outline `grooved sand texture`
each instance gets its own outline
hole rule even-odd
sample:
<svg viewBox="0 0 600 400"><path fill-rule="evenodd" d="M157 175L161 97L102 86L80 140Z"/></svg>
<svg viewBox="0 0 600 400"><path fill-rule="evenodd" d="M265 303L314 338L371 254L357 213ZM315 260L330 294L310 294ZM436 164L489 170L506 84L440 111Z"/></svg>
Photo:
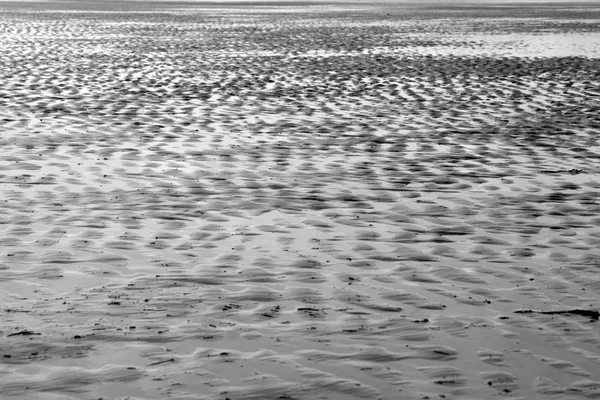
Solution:
<svg viewBox="0 0 600 400"><path fill-rule="evenodd" d="M584 399L600 397L600 329L596 313L552 311L600 309L600 193L598 136L600 132L600 9L593 5L475 7L444 5L231 5L47 2L43 3L0 3L0 398L13 399L386 399Z"/></svg>

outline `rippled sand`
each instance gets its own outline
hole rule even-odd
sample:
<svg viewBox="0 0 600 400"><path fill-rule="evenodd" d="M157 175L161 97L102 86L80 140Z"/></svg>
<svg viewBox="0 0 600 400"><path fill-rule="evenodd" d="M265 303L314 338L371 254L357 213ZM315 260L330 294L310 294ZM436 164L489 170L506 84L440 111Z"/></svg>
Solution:
<svg viewBox="0 0 600 400"><path fill-rule="evenodd" d="M86 399L583 399L600 398L600 178L600 6L582 5L475 7L444 5L271 5L164 3L11 3L0 3L0 322L0 399Z"/></svg>

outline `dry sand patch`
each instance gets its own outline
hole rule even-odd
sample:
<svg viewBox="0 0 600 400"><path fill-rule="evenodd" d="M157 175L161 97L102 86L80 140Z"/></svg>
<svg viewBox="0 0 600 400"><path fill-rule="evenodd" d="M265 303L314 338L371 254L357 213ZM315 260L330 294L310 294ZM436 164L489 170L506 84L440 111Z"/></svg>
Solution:
<svg viewBox="0 0 600 400"><path fill-rule="evenodd" d="M131 5L41 3L28 7L4 3L0 12L0 146L0 298L3 304L0 350L0 397L32 399L122 398L155 399L315 399L381 399L593 398L600 395L599 266L598 147L600 95L597 7L570 5L547 7L349 6Z"/></svg>

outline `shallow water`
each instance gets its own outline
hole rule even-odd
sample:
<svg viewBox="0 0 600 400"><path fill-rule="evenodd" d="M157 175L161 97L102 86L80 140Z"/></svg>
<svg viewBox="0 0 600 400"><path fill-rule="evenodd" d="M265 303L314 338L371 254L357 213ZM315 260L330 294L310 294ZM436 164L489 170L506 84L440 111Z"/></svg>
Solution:
<svg viewBox="0 0 600 400"><path fill-rule="evenodd" d="M124 398L153 399L273 399L277 398L380 399L592 398L600 395L600 331L594 314L546 312L599 309L600 220L598 216L600 105L597 9L593 6L381 6L370 4L268 7L122 3L60 3L0 3L0 142L3 152L0 163L0 296L3 306L0 334L0 397L34 399Z"/></svg>

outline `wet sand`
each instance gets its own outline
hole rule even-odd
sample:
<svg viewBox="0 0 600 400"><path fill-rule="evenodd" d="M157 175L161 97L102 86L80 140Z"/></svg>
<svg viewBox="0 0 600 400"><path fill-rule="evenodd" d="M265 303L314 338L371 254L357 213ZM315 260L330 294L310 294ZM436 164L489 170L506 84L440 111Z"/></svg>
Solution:
<svg viewBox="0 0 600 400"><path fill-rule="evenodd" d="M600 203L600 146L600 9L597 5L491 6L338 4L286 5L127 3L6 3L0 3L0 305L0 398L15 399L585 399L600 398Z"/></svg>

